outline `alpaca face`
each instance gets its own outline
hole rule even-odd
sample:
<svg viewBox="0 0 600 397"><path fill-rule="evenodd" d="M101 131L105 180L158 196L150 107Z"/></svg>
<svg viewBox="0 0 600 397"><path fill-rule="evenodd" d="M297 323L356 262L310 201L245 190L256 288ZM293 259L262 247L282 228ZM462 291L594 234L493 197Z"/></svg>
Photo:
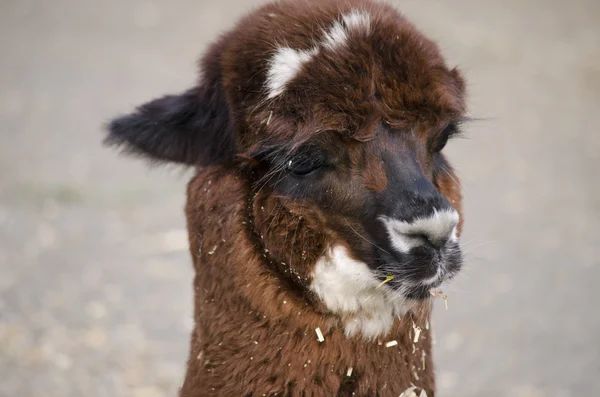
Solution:
<svg viewBox="0 0 600 397"><path fill-rule="evenodd" d="M376 126L371 139L364 142L346 141L335 132L322 132L289 153L269 154L264 157L264 172L256 184L279 198L274 206L266 211L278 212L278 207L284 207L297 216L320 219L311 228L328 231L331 238L329 245L341 245L347 247L350 256L366 265L378 284L389 276L394 277L385 288L393 288L407 298L422 299L430 296L429 291L457 273L461 264L461 255L458 243L458 231L459 213L436 186L435 178L448 167L439 151L442 145L455 130L453 125L431 134L423 141L410 131L394 129L384 122ZM296 244L304 247L303 236L296 231ZM276 241L268 241L271 246L281 244ZM431 151L432 143L437 149Z"/></svg>
<svg viewBox="0 0 600 397"><path fill-rule="evenodd" d="M346 332L376 336L388 330L394 315L405 310L403 302L427 299L429 291L456 274L462 262L458 241L460 217L460 186L442 151L449 139L458 133L458 126L464 115L464 83L457 69L448 69L435 44L426 38L390 6L368 1L310 1L271 3L249 15L211 48L201 64L204 73L200 85L184 94L158 99L111 123L108 141L153 158L202 166L219 164L247 178L254 198L255 227L275 261L290 264L294 272L330 311L350 315Z"/></svg>
<svg viewBox="0 0 600 397"><path fill-rule="evenodd" d="M319 211L321 220L313 228L326 230L328 237L322 262L330 265L297 270L309 272L314 290L331 307L341 306L351 312L357 308L335 302L351 302L360 288L353 281L360 278L367 295L386 278L393 278L382 290L411 300L421 300L430 296L429 291L457 273L462 265L458 240L459 206L457 181L441 152L449 139L456 134L464 111L462 80L457 71L447 69L435 46L397 14L377 8L350 7L344 10L335 9L318 23L298 16L294 27L280 26L285 46L274 44L263 65L266 69L263 83L241 92L262 92L257 99L245 97L240 101L251 102L244 119L249 131L266 138L250 145L263 166L262 183L271 188L273 193L284 198L277 203L298 215L309 218ZM344 266L355 269L347 278L348 291L332 293L343 280ZM326 250L344 246L344 260L337 255ZM297 245L303 246L302 235L296 228ZM269 21L276 26L279 13L273 13ZM251 76L240 69L236 69L234 76ZM245 84L242 77L234 85Z"/></svg>

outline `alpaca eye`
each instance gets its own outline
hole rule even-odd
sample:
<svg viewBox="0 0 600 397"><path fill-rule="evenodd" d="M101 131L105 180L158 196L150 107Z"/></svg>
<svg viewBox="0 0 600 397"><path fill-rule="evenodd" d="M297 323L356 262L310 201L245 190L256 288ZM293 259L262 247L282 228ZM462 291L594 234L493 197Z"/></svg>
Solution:
<svg viewBox="0 0 600 397"><path fill-rule="evenodd" d="M430 150L434 153L440 152L446 145L449 139L454 136L460 134L457 125L455 123L451 123L435 137Z"/></svg>
<svg viewBox="0 0 600 397"><path fill-rule="evenodd" d="M432 147L432 152L437 153L441 151L446 145L449 139L449 135L444 134L437 138Z"/></svg>
<svg viewBox="0 0 600 397"><path fill-rule="evenodd" d="M310 174L325 165L325 161L326 159L324 151L314 148L307 148L294 156L287 162L286 169L292 174L298 176L305 176Z"/></svg>

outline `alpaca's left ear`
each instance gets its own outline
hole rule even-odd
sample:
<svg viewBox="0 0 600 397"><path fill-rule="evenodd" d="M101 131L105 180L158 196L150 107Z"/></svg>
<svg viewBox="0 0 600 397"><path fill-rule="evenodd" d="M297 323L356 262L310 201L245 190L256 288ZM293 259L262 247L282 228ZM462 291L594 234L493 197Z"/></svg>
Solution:
<svg viewBox="0 0 600 397"><path fill-rule="evenodd" d="M121 147L128 153L141 155L152 160L165 161L201 166L218 163L227 163L232 160L235 152L235 143L228 108L223 93L218 85L207 84L187 91L179 95L171 95L156 99L141 106L133 113L113 119L107 126L108 134L105 140L105 144Z"/></svg>

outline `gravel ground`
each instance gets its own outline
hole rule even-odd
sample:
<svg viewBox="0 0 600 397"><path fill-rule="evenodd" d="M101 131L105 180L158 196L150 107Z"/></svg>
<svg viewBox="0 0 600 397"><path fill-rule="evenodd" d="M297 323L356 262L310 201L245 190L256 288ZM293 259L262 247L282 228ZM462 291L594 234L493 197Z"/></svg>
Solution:
<svg viewBox="0 0 600 397"><path fill-rule="evenodd" d="M0 304L0 397L130 396L135 397L174 396L182 380L191 322L191 268L186 246L182 206L188 173L174 169L151 169L101 148L101 124L113 115L153 97L187 88L195 79L195 59L215 35L256 2L238 0L169 2L62 0L3 0L0 5ZM475 0L434 1L408 0L397 3L431 37L439 41L448 58L462 67L470 83L472 115L484 119L467 127L469 139L454 141L448 151L462 177L465 187L467 224L464 239L469 261L464 275L448 288L450 309L438 308L435 319L437 366L441 397L464 396L568 397L600 395L600 319L595 288L600 274L600 135L596 131L600 123L600 1L509 0L498 2Z"/></svg>

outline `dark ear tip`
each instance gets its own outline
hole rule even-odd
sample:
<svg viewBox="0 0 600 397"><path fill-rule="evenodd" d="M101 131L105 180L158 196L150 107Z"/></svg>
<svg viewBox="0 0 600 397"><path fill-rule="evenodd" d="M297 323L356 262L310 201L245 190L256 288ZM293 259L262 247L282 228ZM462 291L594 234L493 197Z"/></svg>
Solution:
<svg viewBox="0 0 600 397"><path fill-rule="evenodd" d="M102 143L106 146L119 146L127 143L128 139L130 135L132 124L131 119L131 115L126 115L124 116L119 116L108 121L103 124L103 130L107 133Z"/></svg>
<svg viewBox="0 0 600 397"><path fill-rule="evenodd" d="M105 134L104 139L103 137L102 144L105 146L114 146L119 144L119 141L123 141L119 137L119 119L122 117L120 117L104 122L102 125L102 129Z"/></svg>
<svg viewBox="0 0 600 397"><path fill-rule="evenodd" d="M140 106L131 113L118 116L109 120L103 125L105 134L103 145L119 149L125 154L138 156L156 161L177 163L191 165L214 163L221 161L225 158L233 156L234 138L229 119L227 104L221 97L220 87L212 87L210 92L196 88L178 95L171 95L156 99Z"/></svg>
<svg viewBox="0 0 600 397"><path fill-rule="evenodd" d="M140 157L153 161L152 157L136 146L134 141L130 138L135 135L131 129L134 124L132 115L121 115L103 123L102 128L106 135L104 137L102 141L103 146L116 149L121 153L129 156Z"/></svg>

